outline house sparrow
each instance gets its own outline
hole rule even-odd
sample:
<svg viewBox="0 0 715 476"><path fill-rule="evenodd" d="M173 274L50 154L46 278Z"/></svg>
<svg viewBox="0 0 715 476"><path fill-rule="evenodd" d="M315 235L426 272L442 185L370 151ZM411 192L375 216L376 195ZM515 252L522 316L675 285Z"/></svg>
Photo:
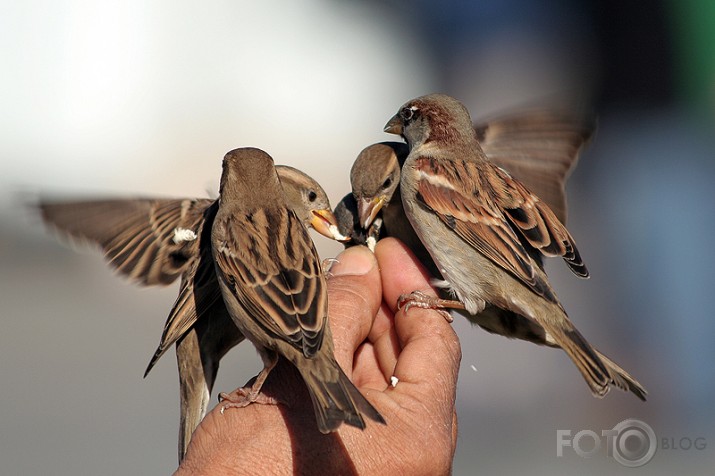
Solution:
<svg viewBox="0 0 715 476"><path fill-rule="evenodd" d="M179 462L181 461L194 431L206 413L221 358L244 338L229 316L220 293L210 248L210 232L218 207L218 201L207 199L155 199L145 198L84 201L41 202L39 206L43 219L65 236L100 245L111 265L122 274L142 286L169 284L181 275L180 291L167 319L159 345L146 370L145 377L163 354L175 343L180 386ZM284 195L305 225L332 239L345 239L336 230L336 222L331 212L328 197L320 185L304 173L292 167L277 165L276 170L281 180Z"/></svg>
<svg viewBox="0 0 715 476"><path fill-rule="evenodd" d="M380 212L386 210L387 203L394 204L392 208L401 207L398 195L393 203L391 199L399 184L401 162L398 163L398 154L403 162L408 152L407 144L394 142L383 142L366 147L361 151L353 165L350 173L352 192L346 195L334 209L334 214L338 223L338 228L342 234L350 236L351 240L345 243L346 247L358 245L367 245L373 252L376 242L382 237L387 236L382 228L383 222Z"/></svg>
<svg viewBox="0 0 715 476"><path fill-rule="evenodd" d="M557 217L565 224L566 218L565 181L576 163L580 149L590 140L595 126L592 118L555 109L534 109L497 117L473 125L480 144L490 161L503 168L548 204ZM424 263L432 260L412 229L402 207L399 189L399 171L409 152L406 143L384 142L366 147L358 156L352 167L350 176L353 196L348 195L339 203L334 212L342 233L355 235L352 243L363 244L361 237L367 234L366 227L370 227L377 239L386 236L398 237L410 247ZM375 220L383 218L380 229L374 232ZM361 202L361 209L357 211L357 201Z"/></svg>
<svg viewBox="0 0 715 476"><path fill-rule="evenodd" d="M333 344L327 314L327 286L317 252L298 216L288 208L271 157L261 150L250 148L232 150L224 158L220 189L219 209L212 227L211 240L216 272L224 301L231 317L243 335L255 345L265 365L251 387L237 389L236 394L221 394L225 409L245 406L252 403L276 403L261 393L261 387L281 356L295 366L305 382L313 404L318 428L323 433L334 431L343 423L363 429L366 425L363 416L384 424L384 419L362 395L343 372L333 355Z"/></svg>
<svg viewBox="0 0 715 476"><path fill-rule="evenodd" d="M210 245L210 231L219 206L218 201L214 201L206 210L204 219L196 228L188 230L203 238L192 249L190 255L199 257L185 273L179 295L167 320L161 341L145 372L145 377L161 356L194 325L197 319L196 309L205 309L225 313L225 307L220 299L221 295L217 282ZM282 186L283 194L288 204L298 216L304 226L312 228L329 238L344 242L347 238L338 231L337 222L330 209L329 199L321 186L313 179L299 170L288 166L280 165L275 167ZM215 301L219 302L216 307L212 307ZM192 302L199 297L201 302Z"/></svg>
<svg viewBox="0 0 715 476"><path fill-rule="evenodd" d="M343 244L347 248L353 246L367 244L367 235L366 231L360 227L357 212L357 203L352 192L345 195L338 203L332 211L336 219L339 232L350 239Z"/></svg>
<svg viewBox="0 0 715 476"><path fill-rule="evenodd" d="M376 240L389 236L395 237L406 244L435 277L439 272L434 266L429 254L415 233L404 212L399 190L401 168L409 152L407 144L394 142L383 142L368 146L360 152L351 169L350 176L354 204L353 237L365 235L372 236ZM344 216L336 206L335 215L341 229L345 229ZM350 204L350 200L344 199L341 203Z"/></svg>
<svg viewBox="0 0 715 476"><path fill-rule="evenodd" d="M481 147L466 108L453 98L443 95L429 95L407 102L385 127L385 132L401 135L406 141L410 151L401 169L400 194L405 214L419 239L431 256L431 267L437 270L435 284L456 299L437 299L420 292L401 298L401 304L443 309L451 308L466 312L472 321L493 332L563 349L577 366L595 396L603 397L613 385L630 391L645 401L646 391L634 378L591 346L572 324L550 285L541 262L541 256L561 256L576 276L589 277L572 237L551 208L505 170L491 162ZM558 193L553 199L561 216L565 219L565 206L559 207ZM504 149L507 157L511 148L507 145Z"/></svg>

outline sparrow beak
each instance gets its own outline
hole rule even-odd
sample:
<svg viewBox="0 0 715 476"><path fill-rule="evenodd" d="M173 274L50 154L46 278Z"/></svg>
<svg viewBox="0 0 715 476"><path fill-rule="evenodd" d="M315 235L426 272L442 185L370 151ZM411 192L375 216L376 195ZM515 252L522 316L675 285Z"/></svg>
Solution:
<svg viewBox="0 0 715 476"><path fill-rule="evenodd" d="M328 209L321 210L313 210L312 212L313 216L309 224L320 234L334 240L342 242L350 241L351 237L340 234L337 221L332 211Z"/></svg>
<svg viewBox="0 0 715 476"><path fill-rule="evenodd" d="M402 120L398 114L397 114L391 118L384 127L384 132L398 135L402 135L403 127Z"/></svg>
<svg viewBox="0 0 715 476"><path fill-rule="evenodd" d="M377 215L384 205L386 201L384 195L370 200L363 198L358 199L358 215L361 225L364 229L368 229L375 219Z"/></svg>

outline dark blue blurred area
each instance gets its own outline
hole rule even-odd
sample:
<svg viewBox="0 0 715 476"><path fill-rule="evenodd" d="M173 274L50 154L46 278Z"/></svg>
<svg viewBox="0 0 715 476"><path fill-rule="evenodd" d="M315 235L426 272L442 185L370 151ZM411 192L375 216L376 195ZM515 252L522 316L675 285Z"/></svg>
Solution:
<svg viewBox="0 0 715 476"><path fill-rule="evenodd" d="M453 0L438 2L420 0L411 2L386 2L400 15L403 27L414 33L415 47L428 52L442 89L464 88L471 65L481 65L476 72L477 76L484 76L483 70L495 67L489 54L492 46L515 41L516 46L506 50L506 57L501 58L502 68L514 59L529 64L543 60L543 65L528 72L535 76L541 75L557 61L564 68L553 72L554 76L562 75L572 88L588 95L599 110L615 107L641 107L645 108L668 107L676 100L676 22L677 12L670 2L654 1L645 6L642 2L609 0L598 1L576 0L572 1L560 0L530 1L526 0L490 0L477 2ZM536 45L543 47L542 57L529 57L530 49ZM502 79L507 85L517 79L503 73ZM535 83L532 94L543 93ZM697 2L690 2L693 10L698 8ZM563 90L548 92L564 94ZM568 79L574 73L580 76Z"/></svg>

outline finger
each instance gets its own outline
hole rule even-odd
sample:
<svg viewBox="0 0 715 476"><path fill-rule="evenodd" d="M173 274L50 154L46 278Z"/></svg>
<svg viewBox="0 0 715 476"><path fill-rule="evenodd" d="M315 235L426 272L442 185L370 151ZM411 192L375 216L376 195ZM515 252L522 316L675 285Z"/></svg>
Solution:
<svg viewBox="0 0 715 476"><path fill-rule="evenodd" d="M459 365L461 360L461 350L457 336L452 327L436 310L410 308L408 315L402 309L395 314L395 327L398 339L402 348L394 373L400 383L421 385L418 391L431 393L432 397L447 404L445 409L454 402ZM384 301L395 304L399 295L418 290L434 293L430 286L427 273L411 252L399 241L392 239L382 239L378 244L375 251L382 275ZM399 382L396 389L400 389Z"/></svg>
<svg viewBox="0 0 715 476"><path fill-rule="evenodd" d="M366 341L359 346L354 356L353 371L351 378L354 384L359 388L365 387L381 391L386 389L389 376L386 378L380 366L375 348L371 342Z"/></svg>
<svg viewBox="0 0 715 476"><path fill-rule="evenodd" d="M397 363L398 356L402 349L395 327L394 316L397 306L397 299L400 295L416 290L410 287L402 287L392 277L417 272L424 278L420 286L421 290L431 290L429 283L429 275L411 254L409 259L402 259L405 248L399 241L389 239L380 245L380 251L376 253L380 267L385 266L389 269L381 269L385 289L383 293L383 304L376 318L368 338L375 345L375 352L385 379L389 382ZM399 248L400 258L383 263L380 262L381 257L389 257L395 247Z"/></svg>
<svg viewBox="0 0 715 476"><path fill-rule="evenodd" d="M401 347L397 335L394 323L394 315L387 303L383 302L368 336L368 340L372 345L373 353L382 377L385 383L389 382L394 370Z"/></svg>
<svg viewBox="0 0 715 476"><path fill-rule="evenodd" d="M352 368L354 351L367 337L382 300L382 296L380 275L375 257L365 246L355 246L347 249L337 256L336 261L331 268L328 282L329 304L329 321L334 343L336 358L346 372Z"/></svg>
<svg viewBox="0 0 715 476"><path fill-rule="evenodd" d="M393 312L397 312L397 302L400 295L409 293L418 290L434 294L430 282L431 276L414 255L402 242L393 238L387 238L379 241L376 247L375 252L381 271L383 282L383 298Z"/></svg>

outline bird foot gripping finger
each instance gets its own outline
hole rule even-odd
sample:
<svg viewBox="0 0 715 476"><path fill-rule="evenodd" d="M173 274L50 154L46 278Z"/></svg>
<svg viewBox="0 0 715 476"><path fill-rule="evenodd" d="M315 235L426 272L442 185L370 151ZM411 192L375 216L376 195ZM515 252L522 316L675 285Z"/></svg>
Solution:
<svg viewBox="0 0 715 476"><path fill-rule="evenodd" d="M453 322L453 317L445 308L465 309L463 305L456 301L440 299L420 291L413 291L412 293L400 295L397 302L397 306L398 310L404 308L404 312L407 313L411 307L415 306L424 309L430 309L435 310L449 323Z"/></svg>
<svg viewBox="0 0 715 476"><path fill-rule="evenodd" d="M327 258L321 261L321 268L324 275L328 278L332 276L330 272L331 267L339 262L339 260L335 258Z"/></svg>
<svg viewBox="0 0 715 476"><path fill-rule="evenodd" d="M276 399L259 392L253 392L250 387L243 387L237 389L230 393L223 392L219 394L219 402L224 403L221 409L222 415L227 408L241 408L253 403L271 405L276 405L281 403Z"/></svg>

